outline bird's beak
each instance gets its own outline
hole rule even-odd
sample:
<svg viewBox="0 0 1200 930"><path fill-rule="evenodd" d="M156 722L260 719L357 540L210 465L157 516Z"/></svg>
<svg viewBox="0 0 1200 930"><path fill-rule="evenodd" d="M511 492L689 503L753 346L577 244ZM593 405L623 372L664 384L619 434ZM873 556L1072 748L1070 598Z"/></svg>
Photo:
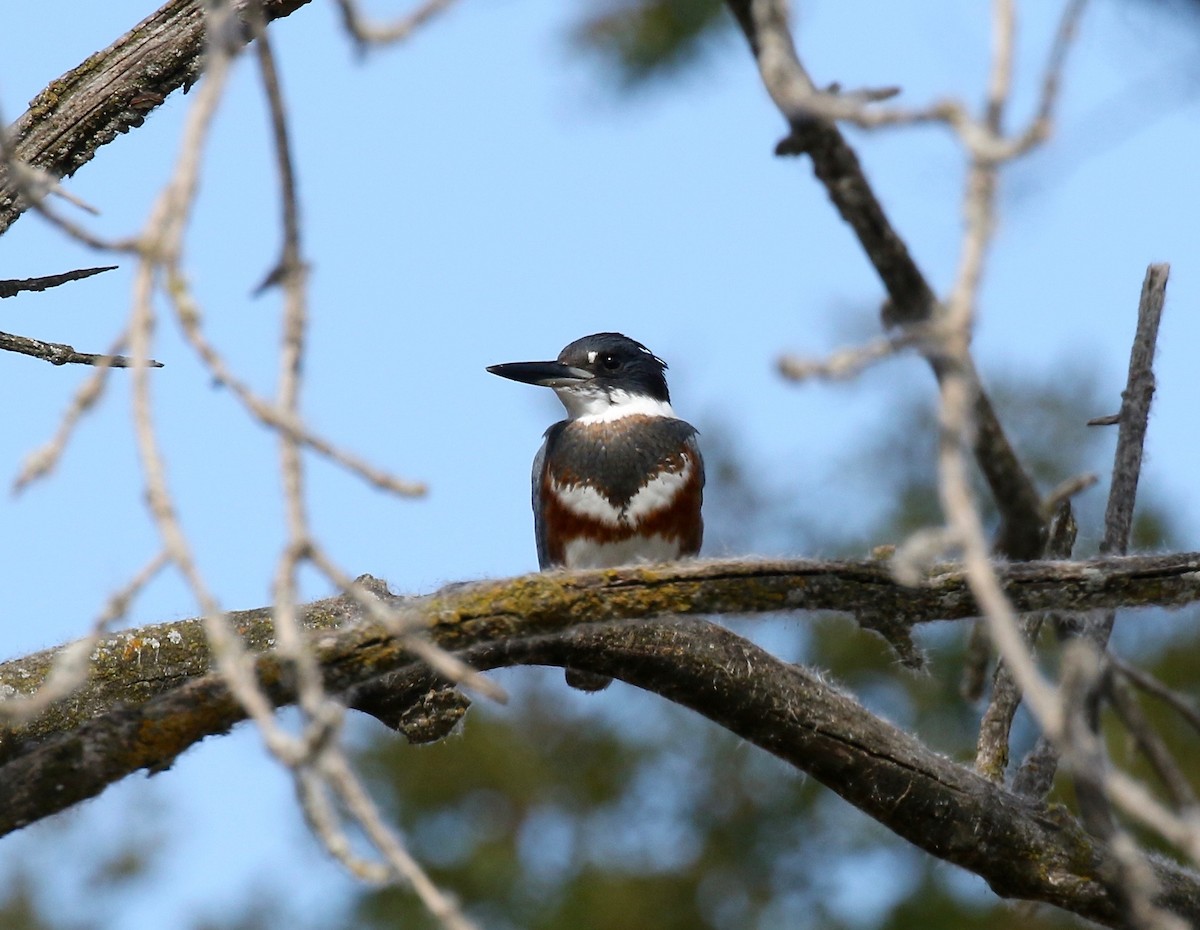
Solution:
<svg viewBox="0 0 1200 930"><path fill-rule="evenodd" d="M573 367L557 361L524 362L497 364L487 368L487 372L515 381L553 388L562 388L577 385L593 378L592 373L582 369Z"/></svg>

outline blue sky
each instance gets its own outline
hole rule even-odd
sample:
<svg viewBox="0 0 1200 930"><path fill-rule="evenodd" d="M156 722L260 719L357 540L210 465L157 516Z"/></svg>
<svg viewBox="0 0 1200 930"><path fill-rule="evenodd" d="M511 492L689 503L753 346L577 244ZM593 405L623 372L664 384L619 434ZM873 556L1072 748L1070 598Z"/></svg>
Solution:
<svg viewBox="0 0 1200 930"><path fill-rule="evenodd" d="M826 505L826 519L857 521L862 504L842 479L846 456L901 392L933 390L921 361L901 358L867 374L857 386L786 385L773 372L779 352L820 353L875 333L881 286L804 163L770 157L782 127L736 34L716 43L705 69L631 99L616 99L564 40L575 7L541 0L465 1L406 45L357 58L327 3L316 3L272 27L291 110L312 279L313 330L304 408L319 431L401 475L430 482L431 494L417 503L385 497L318 461L310 469L315 526L347 571L385 576L398 591L425 592L447 581L514 574L536 568L528 507L528 466L543 429L560 414L552 395L487 376L488 363L550 357L575 337L601 329L627 332L667 359L675 408L692 422L724 425L745 448L755 482ZM1118 404L1142 275L1148 261L1172 261L1145 477L1170 493L1186 546L1196 547L1194 348L1199 342L1196 54L1200 31L1136 2L1095 2L1068 71L1057 132L1050 146L1005 174L998 234L987 268L976 346L982 372L1091 371ZM154 552L130 441L126 379L117 372L103 407L83 425L55 477L16 497L0 497L1 652L11 657L79 635L106 597ZM285 779L264 760L253 733L243 732L193 751L165 778L129 781L73 817L81 830L123 830L133 809L175 832L155 896L112 904L111 928L156 927L199 902L233 901L257 875L279 878L270 853L298 848L310 895L344 885L336 870L303 842ZM207 577L229 608L264 604L282 531L273 442L208 381L166 320L159 327L157 405L173 485ZM244 62L219 119L188 248L190 273L213 337L240 375L267 393L275 381L278 301L249 296L278 253L277 196L262 124L263 100ZM800 4L798 44L816 79L856 87L901 84L907 104L963 92L979 99L989 52L985 5L939 0L903 4L817 0ZM957 262L962 158L944 129L852 133L873 184L928 277L943 291ZM11 44L0 66L0 100L10 121L40 88L150 12L144 3L43 1L6 12ZM106 147L68 186L103 212L93 228L112 236L134 232L171 164L188 98L176 94L139 129ZM4 330L101 351L129 306L131 263L113 274L4 303ZM45 441L84 373L14 356L0 359L8 422L0 448L0 474L14 475L25 453ZM2 240L2 277L41 275L106 261L26 215ZM1030 112L1053 27L1054 3L1023 3L1014 123ZM161 578L135 606L132 618L143 623L193 615L196 609L175 579ZM0 843L0 859L24 855L47 824ZM257 838L229 846L230 831Z"/></svg>

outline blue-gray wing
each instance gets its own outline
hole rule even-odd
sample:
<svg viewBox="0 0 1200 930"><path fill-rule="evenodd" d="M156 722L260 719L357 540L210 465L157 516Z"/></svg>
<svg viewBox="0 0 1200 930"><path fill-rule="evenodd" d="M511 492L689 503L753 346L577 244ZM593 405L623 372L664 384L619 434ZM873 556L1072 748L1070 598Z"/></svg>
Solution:
<svg viewBox="0 0 1200 930"><path fill-rule="evenodd" d="M547 446L549 442L549 433L535 457L532 469L532 504L534 519L535 540L539 564L539 568L543 570L548 567L548 548L545 538L545 529L542 515L541 498Z"/></svg>

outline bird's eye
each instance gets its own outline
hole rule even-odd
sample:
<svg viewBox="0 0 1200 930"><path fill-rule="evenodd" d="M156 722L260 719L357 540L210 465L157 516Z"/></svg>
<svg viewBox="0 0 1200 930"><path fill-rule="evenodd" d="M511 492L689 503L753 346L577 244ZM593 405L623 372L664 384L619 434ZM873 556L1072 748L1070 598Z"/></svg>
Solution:
<svg viewBox="0 0 1200 930"><path fill-rule="evenodd" d="M611 371L619 368L621 363L617 357L609 353L605 353L600 358L601 365L606 369Z"/></svg>

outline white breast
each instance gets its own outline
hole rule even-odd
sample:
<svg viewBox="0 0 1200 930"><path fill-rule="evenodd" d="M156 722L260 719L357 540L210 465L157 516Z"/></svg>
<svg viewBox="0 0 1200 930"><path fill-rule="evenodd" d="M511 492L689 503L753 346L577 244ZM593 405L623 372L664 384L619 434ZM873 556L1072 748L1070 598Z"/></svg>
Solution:
<svg viewBox="0 0 1200 930"><path fill-rule="evenodd" d="M635 537L616 542L600 543L584 538L573 540L565 546L564 559L565 567L576 569L617 567L639 562L674 561L681 556L680 544L676 541L656 535L647 538Z"/></svg>

